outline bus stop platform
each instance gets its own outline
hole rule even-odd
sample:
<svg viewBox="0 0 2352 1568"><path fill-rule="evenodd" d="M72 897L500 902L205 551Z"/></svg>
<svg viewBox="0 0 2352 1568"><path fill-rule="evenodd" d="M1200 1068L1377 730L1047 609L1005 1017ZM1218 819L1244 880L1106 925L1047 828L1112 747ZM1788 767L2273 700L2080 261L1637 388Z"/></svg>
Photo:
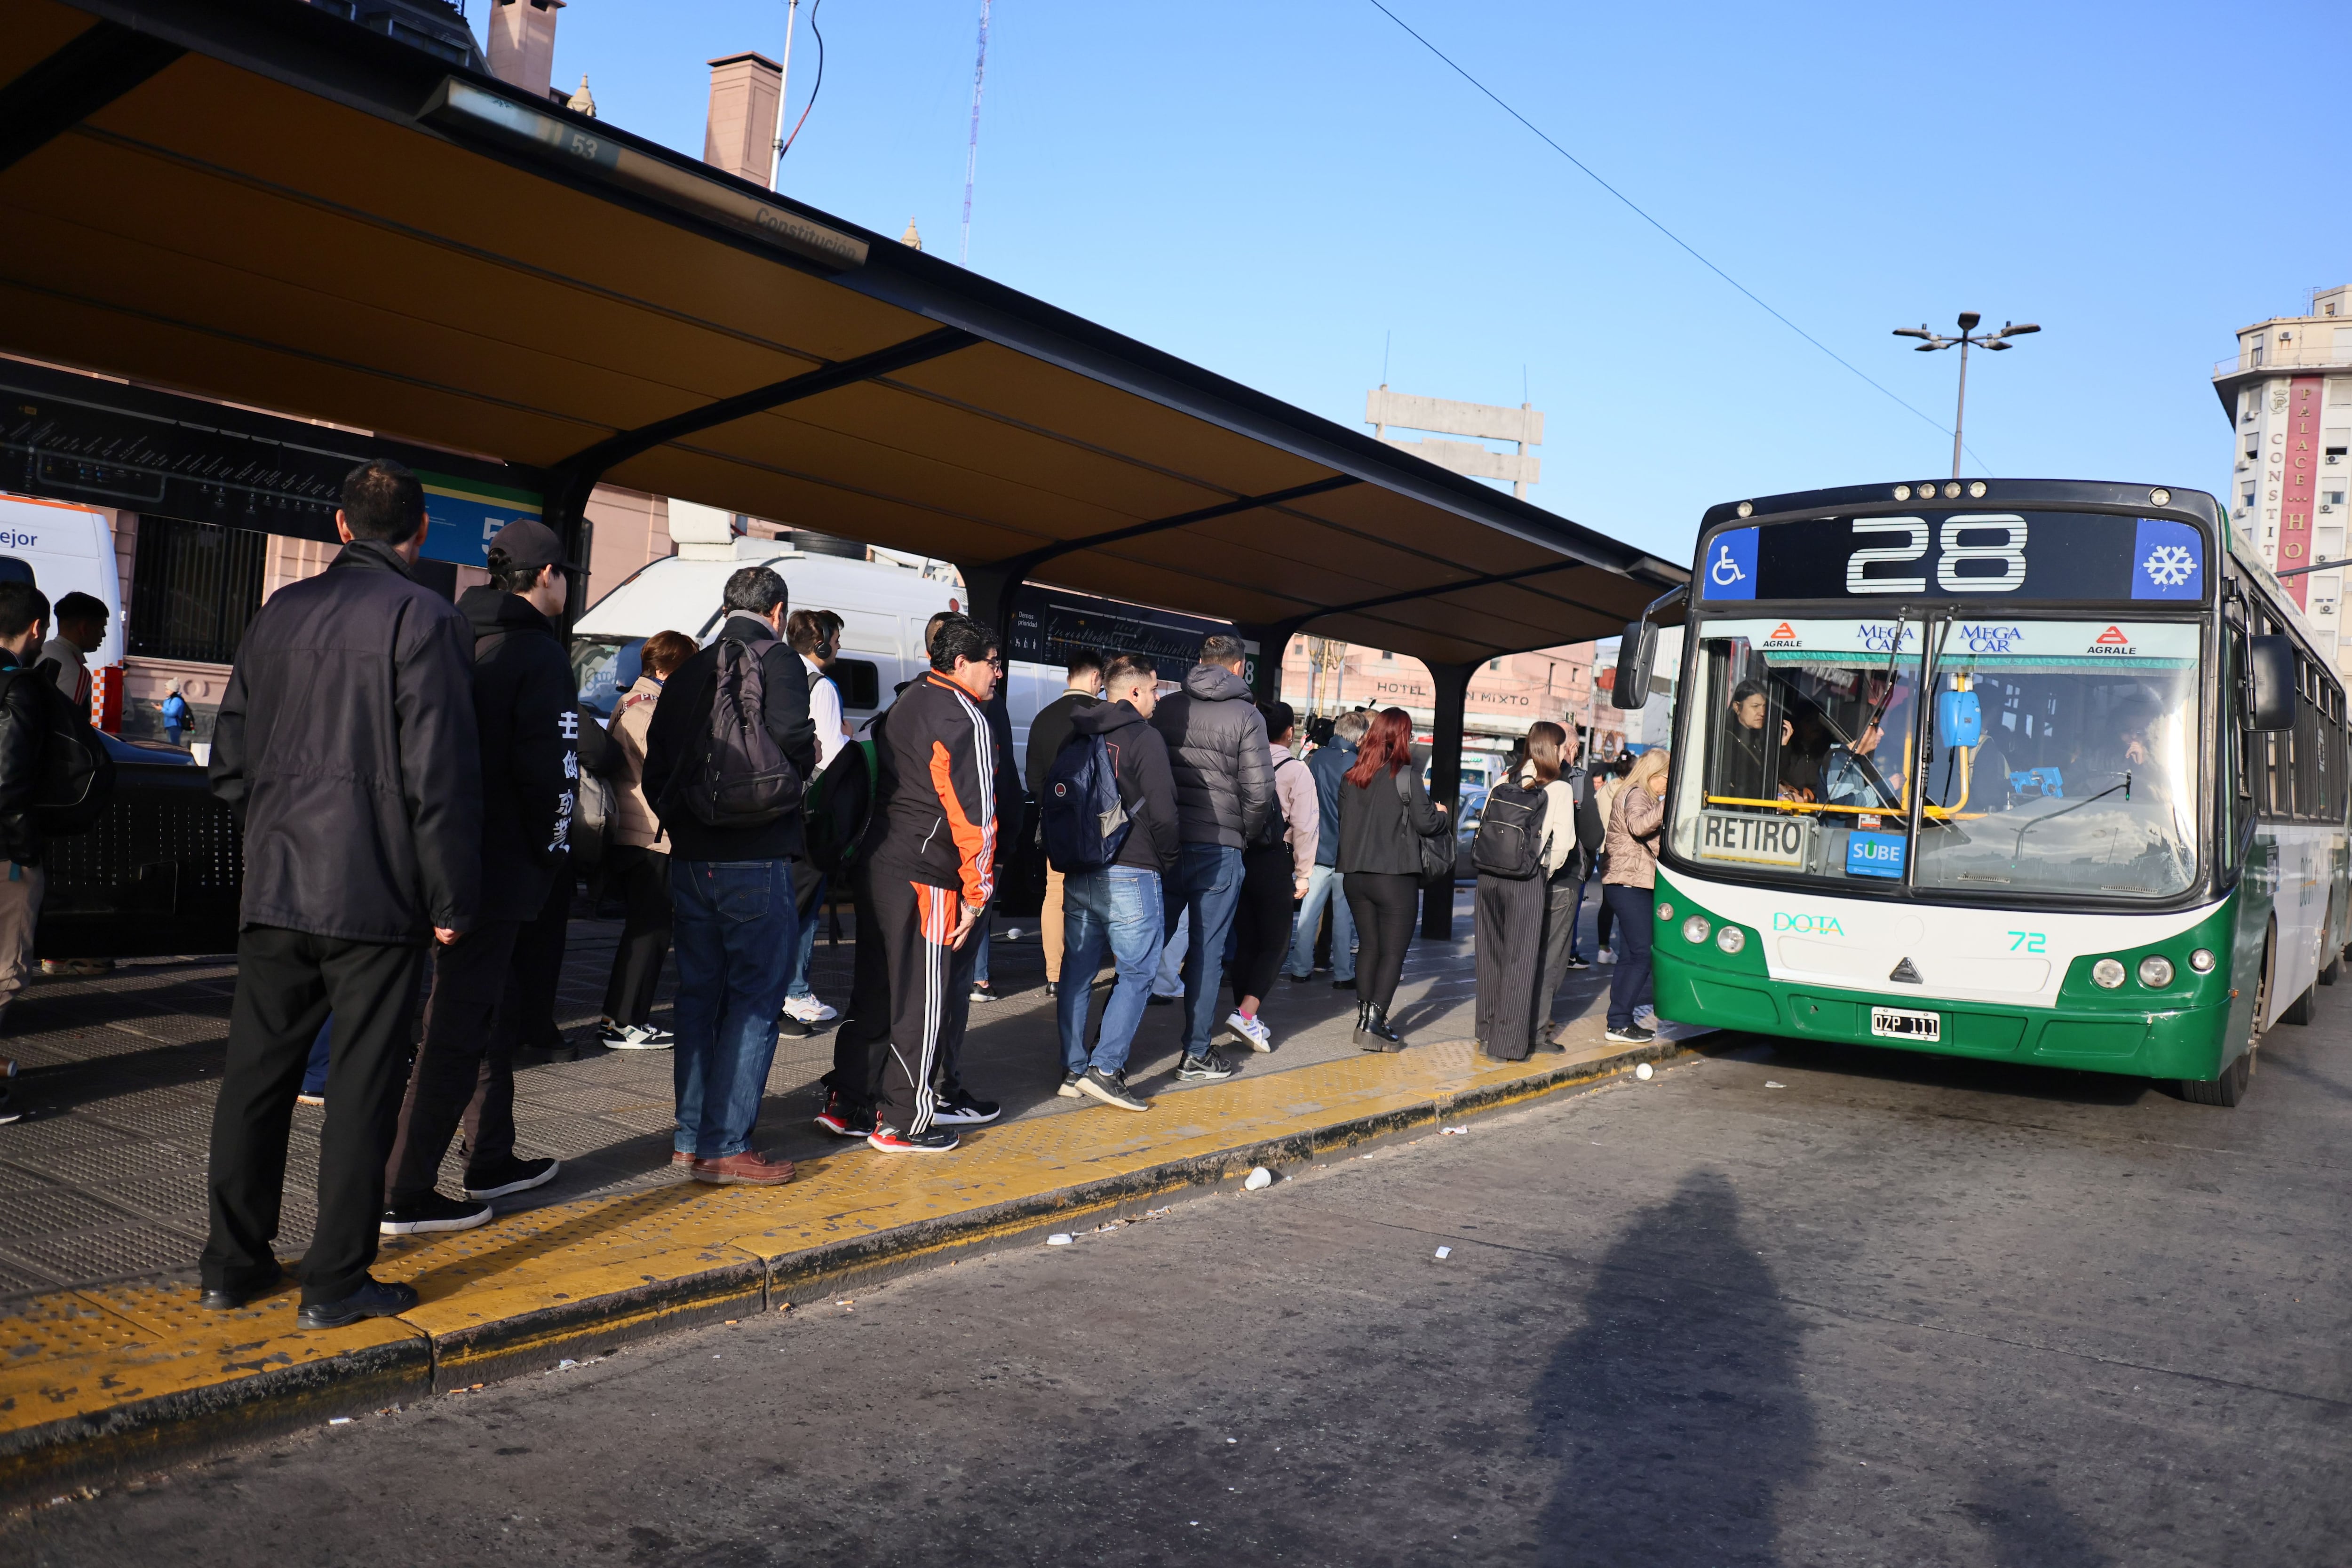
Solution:
<svg viewBox="0 0 2352 1568"><path fill-rule="evenodd" d="M1350 1043L1353 996L1328 980L1279 981L1262 1015L1277 1034L1276 1053L1246 1056L1234 1079L1180 1087L1173 1078L1180 1007L1149 1008L1129 1073L1154 1108L1143 1115L1057 1097L1059 1055L1034 931L1001 917L991 959L998 1002L973 1005L963 1078L1006 1110L947 1157L888 1157L815 1130L816 1078L831 1066L828 1033L781 1040L757 1143L797 1163L793 1183L766 1189L698 1185L668 1164L672 1120L668 1052L603 1052L593 1032L618 922L575 918L558 1013L579 1058L520 1066L516 1094L520 1151L565 1162L555 1183L500 1203L493 1223L472 1231L384 1241L375 1273L416 1285L423 1300L409 1314L333 1331L298 1331L294 1285L234 1313L199 1310L194 1265L204 1240L205 1144L236 973L228 960L128 963L108 976L37 981L11 1011L26 1120L0 1128L0 1499L25 1502L285 1430L592 1358L634 1337L811 1302L978 1249L1107 1223L1242 1179L1254 1166L1290 1167L1570 1089L1682 1050L1672 1025L1649 1047L1611 1047L1601 1038L1607 968L1570 975L1560 1053L1500 1065L1473 1054L1471 943L1417 941L1392 1015L1412 1043L1402 1055L1361 1054ZM281 1258L298 1258L310 1231L320 1112L301 1109L289 1154ZM819 942L814 982L820 996L845 997L853 946ZM454 1153L443 1190L458 1191Z"/></svg>

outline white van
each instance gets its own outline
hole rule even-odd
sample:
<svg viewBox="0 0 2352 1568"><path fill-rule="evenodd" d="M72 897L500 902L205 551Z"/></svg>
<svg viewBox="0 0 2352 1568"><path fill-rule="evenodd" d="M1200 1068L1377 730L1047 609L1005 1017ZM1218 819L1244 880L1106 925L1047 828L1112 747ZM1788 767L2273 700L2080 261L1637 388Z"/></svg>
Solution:
<svg viewBox="0 0 2352 1568"><path fill-rule="evenodd" d="M0 492L0 577L30 578L52 604L75 590L90 595L107 606L109 616L104 643L86 659L92 670L121 663L124 654L125 626L118 565L110 522L106 513L86 506Z"/></svg>
<svg viewBox="0 0 2352 1568"><path fill-rule="evenodd" d="M583 705L606 718L640 673L638 651L645 638L663 630L675 630L707 647L722 623L722 592L727 578L743 566L767 565L785 578L793 609L828 609L844 618L843 650L832 672L842 694L845 719L855 731L887 705L897 686L927 668L922 633L933 614L965 608L963 591L953 583L907 566L803 552L774 541L734 537L728 514L672 500L669 529L678 554L649 563L597 600L573 628L573 669ZM1063 690L1063 670L1018 662L1008 668L1006 694L1017 759L1024 753L1028 727L1036 710Z"/></svg>

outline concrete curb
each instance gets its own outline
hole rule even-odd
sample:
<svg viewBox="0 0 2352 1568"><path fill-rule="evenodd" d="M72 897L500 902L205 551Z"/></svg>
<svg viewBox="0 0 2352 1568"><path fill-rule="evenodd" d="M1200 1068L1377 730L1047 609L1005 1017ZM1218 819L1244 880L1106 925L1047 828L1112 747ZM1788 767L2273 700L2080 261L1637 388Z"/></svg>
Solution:
<svg viewBox="0 0 2352 1568"><path fill-rule="evenodd" d="M383 1342L296 1363L257 1342L251 1360L224 1362L230 1376L0 1435L0 1503L25 1504L68 1489L147 1470L345 1416L545 1369L567 1356L581 1360L673 1330L742 1317L873 1285L964 1256L1022 1244L1079 1222L1100 1223L1213 1189L1257 1166L1299 1166L1335 1152L1386 1142L1441 1122L1494 1114L1692 1051L1688 1043L1662 1040L1602 1055L1563 1058L1560 1067L1216 1151L770 1258L728 1243L705 1248L709 1267L637 1288L584 1298L432 1335L395 1319L407 1332Z"/></svg>

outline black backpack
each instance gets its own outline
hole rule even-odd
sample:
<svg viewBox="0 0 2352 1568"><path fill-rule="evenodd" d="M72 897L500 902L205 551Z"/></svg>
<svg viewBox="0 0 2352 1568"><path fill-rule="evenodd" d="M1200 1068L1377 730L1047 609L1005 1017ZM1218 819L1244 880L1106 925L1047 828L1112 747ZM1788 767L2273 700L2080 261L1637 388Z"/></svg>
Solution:
<svg viewBox="0 0 2352 1568"><path fill-rule="evenodd" d="M1532 879L1540 869L1549 794L1542 788L1528 789L1514 782L1496 784L1489 792L1469 853L1473 867L1479 874L1516 880Z"/></svg>
<svg viewBox="0 0 2352 1568"><path fill-rule="evenodd" d="M115 784L115 763L102 737L89 721L88 715L58 688L52 672L58 668L54 661L5 672L13 679L32 680L42 721L39 780L28 814L44 837L78 836L94 828L106 814Z"/></svg>
<svg viewBox="0 0 2352 1568"><path fill-rule="evenodd" d="M877 784L875 741L862 739L849 742L813 780L805 802L805 836L808 858L827 876L839 876L854 868L863 850L876 809Z"/></svg>
<svg viewBox="0 0 2352 1568"><path fill-rule="evenodd" d="M695 821L715 828L745 829L771 825L802 805L805 785L797 769L784 755L765 727L763 658L775 640L740 641L722 637L718 643L709 727L699 764L679 771L667 792Z"/></svg>
<svg viewBox="0 0 2352 1568"><path fill-rule="evenodd" d="M1286 816L1281 805L1278 791L1271 791L1267 815L1257 834L1247 846L1254 850L1267 849L1284 845L1288 830ZM1287 757L1272 771L1277 774L1281 765L1305 765L1293 757Z"/></svg>

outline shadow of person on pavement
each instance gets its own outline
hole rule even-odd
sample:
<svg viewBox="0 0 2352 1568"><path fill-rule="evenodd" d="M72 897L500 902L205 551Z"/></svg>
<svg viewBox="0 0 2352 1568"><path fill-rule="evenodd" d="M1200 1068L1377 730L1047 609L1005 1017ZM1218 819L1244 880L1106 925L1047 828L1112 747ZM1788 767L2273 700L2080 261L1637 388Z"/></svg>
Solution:
<svg viewBox="0 0 2352 1568"><path fill-rule="evenodd" d="M1781 1303L1771 1270L1743 1237L1738 1198L1727 1176L1701 1172L1686 1177L1670 1198L1638 1212L1600 1261L1582 1303L1582 1325L1559 1344L1531 1397L1540 1452L1555 1463L1554 1490L1541 1520L1537 1562L1580 1565L1748 1564L1778 1562L1776 1500L1811 1472L1817 1440L1811 1406L1798 1380L1803 1324Z"/></svg>
<svg viewBox="0 0 2352 1568"><path fill-rule="evenodd" d="M1997 1466L1979 1478L1976 1498L1956 1504L1956 1511L1979 1527L1996 1562L2007 1568L2105 1568L2116 1560L2101 1546L2092 1529L2058 1501L2042 1478Z"/></svg>

